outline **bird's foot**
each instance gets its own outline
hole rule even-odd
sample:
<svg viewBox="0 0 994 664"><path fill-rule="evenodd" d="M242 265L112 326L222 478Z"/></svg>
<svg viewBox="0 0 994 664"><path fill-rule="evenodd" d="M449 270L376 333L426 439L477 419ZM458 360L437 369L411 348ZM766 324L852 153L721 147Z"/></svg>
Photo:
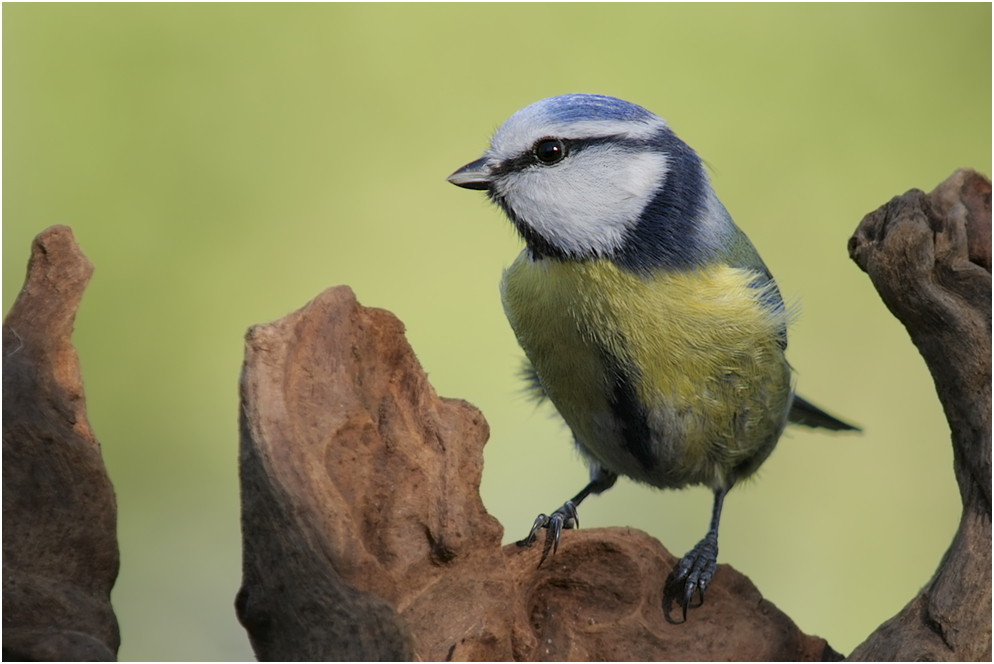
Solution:
<svg viewBox="0 0 994 664"><path fill-rule="evenodd" d="M716 572L718 549L716 533L710 533L678 562L666 580L663 594L664 614L669 622L678 624L686 621L688 609L700 607L704 601L704 593ZM682 620L674 621L670 616L674 600L682 609Z"/></svg>
<svg viewBox="0 0 994 664"><path fill-rule="evenodd" d="M523 539L517 542L518 546L531 546L538 537L537 532L543 528L547 530L543 547L542 555L539 562L540 567L550 552L554 553L557 551L560 538L563 529L569 529L579 527L579 522L575 504L571 501L567 501L564 505L556 510L550 515L540 514L536 519L528 535Z"/></svg>

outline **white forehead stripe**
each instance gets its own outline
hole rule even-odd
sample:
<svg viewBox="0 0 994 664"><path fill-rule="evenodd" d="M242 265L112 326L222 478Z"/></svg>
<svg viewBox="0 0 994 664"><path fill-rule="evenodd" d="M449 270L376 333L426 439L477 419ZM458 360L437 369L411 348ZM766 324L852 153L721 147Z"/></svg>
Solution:
<svg viewBox="0 0 994 664"><path fill-rule="evenodd" d="M590 120L564 123L539 117L522 116L517 114L509 119L494 135L491 142L491 154L496 158L502 160L529 150L536 141L545 137L556 137L568 139L583 139L610 136L633 139L649 139L661 129L666 127L666 122L659 118L644 122L612 120Z"/></svg>

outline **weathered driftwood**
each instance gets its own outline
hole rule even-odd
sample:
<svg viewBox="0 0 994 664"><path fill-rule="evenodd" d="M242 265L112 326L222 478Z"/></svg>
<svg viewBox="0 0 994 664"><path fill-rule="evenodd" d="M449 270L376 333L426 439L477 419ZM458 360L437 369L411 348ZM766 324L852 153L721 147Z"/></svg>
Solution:
<svg viewBox="0 0 994 664"><path fill-rule="evenodd" d="M849 243L850 256L869 276L887 307L905 326L929 368L952 433L955 474L964 506L959 528L935 575L902 611L879 628L850 655L852 660L991 660L991 378L991 182L975 171L959 170L928 195L916 189L895 198L863 219Z"/></svg>
<svg viewBox="0 0 994 664"><path fill-rule="evenodd" d="M236 607L260 659L350 659L495 660L588 659L629 660L688 659L818 660L834 654L822 639L805 635L735 570L722 565L709 592L707 606L684 625L667 624L661 611L663 583L675 560L659 542L638 531L618 528L570 531L556 555L537 569L541 548L501 547L502 528L483 508L478 492L488 428L481 414L470 403L437 397L405 339L402 324L389 312L361 307L348 287L329 289L300 310L279 321L250 329L242 378L241 447L244 576Z"/></svg>
<svg viewBox="0 0 994 664"><path fill-rule="evenodd" d="M114 660L120 642L117 622L109 601L118 570L115 497L101 457L99 445L88 423L78 357L70 341L76 312L93 267L79 249L68 226L55 226L38 235L33 244L26 282L3 324L3 660Z"/></svg>

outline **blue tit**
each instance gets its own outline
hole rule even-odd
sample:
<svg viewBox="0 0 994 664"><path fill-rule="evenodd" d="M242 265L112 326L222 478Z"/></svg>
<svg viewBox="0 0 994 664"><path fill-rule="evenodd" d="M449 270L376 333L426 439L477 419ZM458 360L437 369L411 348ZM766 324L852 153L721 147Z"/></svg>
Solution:
<svg viewBox="0 0 994 664"><path fill-rule="evenodd" d="M578 494L549 515L539 515L523 545L534 543L539 529L547 529L542 559L557 548L562 530L578 525L577 506L588 496L609 489L621 474L660 489L704 484L715 493L708 533L676 566L663 586L667 618L674 598L684 611L700 605L717 566L719 522L724 498L734 484L756 471L773 450L787 422L838 430L856 430L794 394L791 368L785 357L790 313L768 268L716 196L698 155L672 131L664 120L640 106L610 96L571 94L541 100L516 112L496 131L484 156L452 173L448 182L469 189L484 190L509 218L527 245L503 276L501 292L505 313L530 365L529 372L538 391L549 398L570 428L578 449L590 466L590 481Z"/></svg>

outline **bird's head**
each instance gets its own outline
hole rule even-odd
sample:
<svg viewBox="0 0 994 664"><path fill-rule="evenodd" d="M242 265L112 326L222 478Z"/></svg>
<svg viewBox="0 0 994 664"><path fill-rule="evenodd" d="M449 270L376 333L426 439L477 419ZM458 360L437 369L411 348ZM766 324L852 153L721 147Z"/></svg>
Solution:
<svg viewBox="0 0 994 664"><path fill-rule="evenodd" d="M665 121L641 106L605 95L571 94L541 100L516 112L496 131L484 156L454 172L447 180L464 188L483 190L503 209L519 231L534 256L563 260L610 259L637 272L663 267L675 268L699 264L711 258L731 222L713 193L697 154L674 134Z"/></svg>

